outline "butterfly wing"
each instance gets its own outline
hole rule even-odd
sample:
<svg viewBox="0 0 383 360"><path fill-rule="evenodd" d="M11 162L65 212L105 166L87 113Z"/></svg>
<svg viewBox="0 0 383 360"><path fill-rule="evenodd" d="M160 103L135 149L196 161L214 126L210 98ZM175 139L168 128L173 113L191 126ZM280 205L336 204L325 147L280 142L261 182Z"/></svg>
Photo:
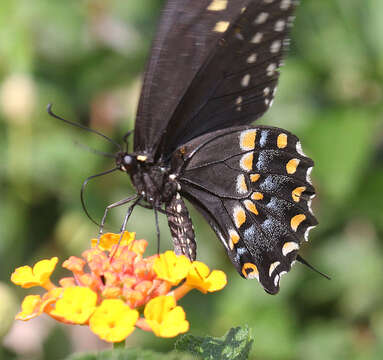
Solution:
<svg viewBox="0 0 383 360"><path fill-rule="evenodd" d="M143 86L137 113L134 141L134 149L136 153L153 154L166 131L167 125L190 84L205 61L209 53L213 51L222 34L213 30L219 21L233 22L238 16L242 7L252 0L168 0L162 14L157 34L152 47L151 54L145 73Z"/></svg>
<svg viewBox="0 0 383 360"><path fill-rule="evenodd" d="M309 177L314 163L302 151L298 138L285 130L269 127L240 127L223 130L194 139L180 149L185 153L183 161L179 168L179 178L181 185L181 194L188 198L207 219L221 240L238 272L245 278L257 278L267 292L274 294L278 292L280 277L291 269L291 265L296 259L301 242L308 239L308 233L317 223L311 209L311 200L316 194Z"/></svg>
<svg viewBox="0 0 383 360"><path fill-rule="evenodd" d="M238 3L239 15L235 20L230 22L221 17L209 31L221 35L186 91L167 126L166 132L162 138L159 150L161 154L171 154L175 148L199 135L232 126L249 124L262 115L272 104L279 75L278 69L286 52L287 40L292 23L297 1L289 0L251 0L242 9ZM237 2L228 0L231 5Z"/></svg>

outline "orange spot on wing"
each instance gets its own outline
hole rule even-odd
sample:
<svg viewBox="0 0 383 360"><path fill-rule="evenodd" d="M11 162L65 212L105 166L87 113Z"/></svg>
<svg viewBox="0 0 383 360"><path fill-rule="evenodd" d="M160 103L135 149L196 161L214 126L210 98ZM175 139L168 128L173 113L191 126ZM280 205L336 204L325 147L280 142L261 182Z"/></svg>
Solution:
<svg viewBox="0 0 383 360"><path fill-rule="evenodd" d="M291 219L291 228L295 231L297 231L298 226L306 219L306 216L303 214L299 214L295 216Z"/></svg>
<svg viewBox="0 0 383 360"><path fill-rule="evenodd" d="M242 268L242 274L243 274L245 278L252 279L254 279L255 278L259 280L259 272L256 265L252 263L245 263Z"/></svg>
<svg viewBox="0 0 383 360"><path fill-rule="evenodd" d="M251 182L257 182L259 180L260 176L260 174L251 174L250 177Z"/></svg>
<svg viewBox="0 0 383 360"><path fill-rule="evenodd" d="M229 245L231 250L235 249L234 248L234 245L238 243L240 239L239 235L238 234L235 230L230 230L229 233L230 238L230 242Z"/></svg>
<svg viewBox="0 0 383 360"><path fill-rule="evenodd" d="M247 210L248 210L256 215L258 215L259 214L257 209L254 203L250 200L245 200L244 203L245 206Z"/></svg>
<svg viewBox="0 0 383 360"><path fill-rule="evenodd" d="M240 164L241 168L247 171L251 171L253 166L253 153L248 153L244 155L243 155L240 161Z"/></svg>
<svg viewBox="0 0 383 360"><path fill-rule="evenodd" d="M278 148L282 149L286 147L287 146L287 142L288 138L286 134L282 133L280 135L279 133L277 140L277 144Z"/></svg>
<svg viewBox="0 0 383 360"><path fill-rule="evenodd" d="M245 212L243 208L239 206L237 206L234 210L234 220L237 227L238 228L240 228L246 220L246 216Z"/></svg>
<svg viewBox="0 0 383 360"><path fill-rule="evenodd" d="M251 196L252 199L255 200L262 200L264 198L263 194L258 192L254 192Z"/></svg>
<svg viewBox="0 0 383 360"><path fill-rule="evenodd" d="M240 145L241 149L246 150L253 150L255 147L256 134L256 130L245 130L247 131L243 131L240 136Z"/></svg>
<svg viewBox="0 0 383 360"><path fill-rule="evenodd" d="M295 173L300 162L300 160L298 159L292 159L287 163L286 168L286 170L288 174L293 174Z"/></svg>
<svg viewBox="0 0 383 360"><path fill-rule="evenodd" d="M302 186L304 187L299 187L295 188L292 192L292 197L295 202L299 202L300 200L301 195L306 189L306 187Z"/></svg>

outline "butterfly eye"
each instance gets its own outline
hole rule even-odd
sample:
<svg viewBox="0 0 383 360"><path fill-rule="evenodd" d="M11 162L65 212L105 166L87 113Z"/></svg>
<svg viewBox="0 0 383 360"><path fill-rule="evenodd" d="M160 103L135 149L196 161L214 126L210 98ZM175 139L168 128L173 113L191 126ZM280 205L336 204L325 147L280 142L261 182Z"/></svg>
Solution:
<svg viewBox="0 0 383 360"><path fill-rule="evenodd" d="M122 171L126 171L128 172L135 168L136 166L137 161L136 158L131 155L125 153L120 153L117 158L117 165Z"/></svg>
<svg viewBox="0 0 383 360"><path fill-rule="evenodd" d="M124 167L128 169L129 168L133 167L135 165L136 161L136 160L133 156L129 155L125 155L123 158L123 163Z"/></svg>

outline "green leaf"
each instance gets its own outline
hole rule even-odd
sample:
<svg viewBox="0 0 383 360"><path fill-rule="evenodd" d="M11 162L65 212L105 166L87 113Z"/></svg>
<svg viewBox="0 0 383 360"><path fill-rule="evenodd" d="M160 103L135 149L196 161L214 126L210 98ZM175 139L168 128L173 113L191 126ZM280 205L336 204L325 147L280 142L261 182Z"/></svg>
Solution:
<svg viewBox="0 0 383 360"><path fill-rule="evenodd" d="M239 327L230 329L228 333L221 338L209 337L197 337L190 335L184 335L176 342L175 347L177 350L190 352L194 355L199 355L204 360L213 360L217 359L224 360L243 360L248 359L249 353L254 340L251 337L249 328L247 326L243 328Z"/></svg>
<svg viewBox="0 0 383 360"><path fill-rule="evenodd" d="M96 353L85 353L75 354L67 358L66 360L191 360L193 359L190 355L181 353L177 351L173 351L167 354L155 352L149 350L135 349L114 349Z"/></svg>

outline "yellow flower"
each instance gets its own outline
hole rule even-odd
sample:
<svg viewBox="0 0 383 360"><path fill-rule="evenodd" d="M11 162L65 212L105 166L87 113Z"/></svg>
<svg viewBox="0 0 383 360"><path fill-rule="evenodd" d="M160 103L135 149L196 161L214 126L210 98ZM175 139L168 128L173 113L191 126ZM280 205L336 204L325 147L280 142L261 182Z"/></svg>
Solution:
<svg viewBox="0 0 383 360"><path fill-rule="evenodd" d="M24 288L29 288L35 286L41 286L49 290L53 287L52 283L50 281L50 276L54 270L56 265L58 261L58 257L54 257L49 260L42 260L36 263L33 267L33 269L29 266L23 266L16 269L11 276L11 280L14 284L22 286Z"/></svg>
<svg viewBox="0 0 383 360"><path fill-rule="evenodd" d="M198 261L194 261L188 275L186 279L185 285L195 288L204 293L218 291L222 289L227 284L227 280L226 275L224 272L217 270L210 271L209 267L205 264Z"/></svg>
<svg viewBox="0 0 383 360"><path fill-rule="evenodd" d="M178 334L187 332L189 328L189 323L185 318L185 313L181 306L176 306L176 302L173 296L159 296L149 301L144 310L144 315L147 322L156 336L167 338L177 336Z"/></svg>
<svg viewBox="0 0 383 360"><path fill-rule="evenodd" d="M97 294L89 288L76 286L78 287L69 287L64 289L62 296L55 304L55 308L48 313L54 317L62 318L68 322L78 324L85 324L96 309L97 299Z"/></svg>
<svg viewBox="0 0 383 360"><path fill-rule="evenodd" d="M187 276L188 273L191 266L191 262L186 256L182 255L178 256L172 251L167 251L163 254L160 254L155 260L153 268L157 275L159 279L165 280L170 283L174 286L176 285Z"/></svg>
<svg viewBox="0 0 383 360"><path fill-rule="evenodd" d="M101 235L99 244L98 244L98 240L97 238L92 239L91 242L92 247L96 247L98 245L98 248L104 251L111 251L113 246L117 244L118 244L119 241L121 236L120 234L109 233L108 233ZM122 237L121 241L119 245L122 247L123 246L129 245L132 241L134 241L136 233L134 232L131 233L127 231L125 231Z"/></svg>
<svg viewBox="0 0 383 360"><path fill-rule="evenodd" d="M89 320L89 328L102 339L109 342L120 342L132 333L139 316L138 310L133 310L120 299L105 299L96 310Z"/></svg>
<svg viewBox="0 0 383 360"><path fill-rule="evenodd" d="M24 298L24 299L21 306L23 310L16 315L16 319L26 321L31 319L41 314L40 308L41 306L42 301L40 296L38 295L29 295Z"/></svg>

